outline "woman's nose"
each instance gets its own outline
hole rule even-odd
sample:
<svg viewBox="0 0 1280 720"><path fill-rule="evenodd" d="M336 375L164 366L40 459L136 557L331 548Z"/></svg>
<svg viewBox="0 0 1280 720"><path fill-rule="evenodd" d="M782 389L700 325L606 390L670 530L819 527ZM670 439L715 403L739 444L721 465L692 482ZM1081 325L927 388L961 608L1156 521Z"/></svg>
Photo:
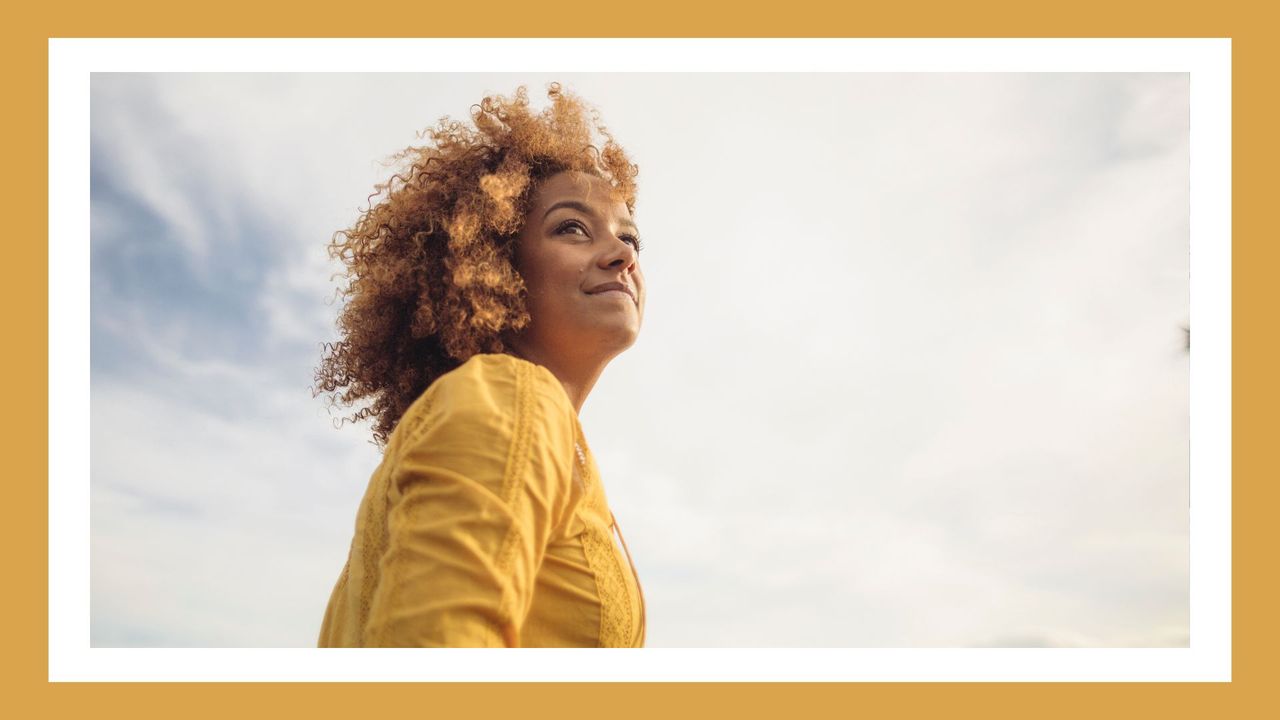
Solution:
<svg viewBox="0 0 1280 720"><path fill-rule="evenodd" d="M620 268L629 270L633 268L638 257L635 247L629 243L620 238L614 237L613 241L616 245L604 258L604 265L608 268Z"/></svg>

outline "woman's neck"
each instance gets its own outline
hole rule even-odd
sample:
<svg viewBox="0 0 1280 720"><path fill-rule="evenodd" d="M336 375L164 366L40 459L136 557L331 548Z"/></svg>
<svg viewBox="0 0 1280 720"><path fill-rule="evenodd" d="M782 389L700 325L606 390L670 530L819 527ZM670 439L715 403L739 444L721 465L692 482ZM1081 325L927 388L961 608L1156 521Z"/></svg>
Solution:
<svg viewBox="0 0 1280 720"><path fill-rule="evenodd" d="M608 359L574 357L557 354L553 356L517 346L507 347L510 354L546 368L559 380L575 410L579 414L584 403L608 363Z"/></svg>

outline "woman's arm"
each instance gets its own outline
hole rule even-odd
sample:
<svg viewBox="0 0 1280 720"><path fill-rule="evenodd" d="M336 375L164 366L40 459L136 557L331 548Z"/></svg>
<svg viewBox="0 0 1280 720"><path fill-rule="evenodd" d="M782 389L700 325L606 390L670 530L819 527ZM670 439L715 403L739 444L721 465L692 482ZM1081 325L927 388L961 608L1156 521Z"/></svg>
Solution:
<svg viewBox="0 0 1280 720"><path fill-rule="evenodd" d="M392 445L397 454L388 491L388 546L380 562L379 583L372 600L364 644L380 646L516 647L531 603L535 578L549 540L567 519L572 495L573 411L557 381L544 368L503 356L482 356L437 381L421 411L425 416L412 419L413 434Z"/></svg>

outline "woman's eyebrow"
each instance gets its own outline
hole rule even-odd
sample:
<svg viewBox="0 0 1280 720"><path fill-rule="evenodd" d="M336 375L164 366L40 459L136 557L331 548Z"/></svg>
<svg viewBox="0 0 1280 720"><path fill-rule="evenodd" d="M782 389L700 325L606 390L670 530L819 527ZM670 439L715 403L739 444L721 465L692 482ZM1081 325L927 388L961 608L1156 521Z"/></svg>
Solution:
<svg viewBox="0 0 1280 720"><path fill-rule="evenodd" d="M568 208L573 209L593 217L596 215L590 206L582 202L575 200L562 200L551 205L544 214L544 219L554 210L562 208ZM634 231L638 232L638 228L634 222L628 218L624 218L619 221L619 225L628 227Z"/></svg>

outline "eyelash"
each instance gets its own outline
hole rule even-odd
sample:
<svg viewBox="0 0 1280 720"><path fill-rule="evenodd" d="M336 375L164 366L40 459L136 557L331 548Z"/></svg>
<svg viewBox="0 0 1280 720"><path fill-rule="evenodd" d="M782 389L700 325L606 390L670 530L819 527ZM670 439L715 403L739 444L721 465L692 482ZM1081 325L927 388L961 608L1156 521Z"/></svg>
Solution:
<svg viewBox="0 0 1280 720"><path fill-rule="evenodd" d="M578 221L572 219L561 224L557 229L557 233L563 232L570 227L576 227L580 229L586 234L586 228ZM623 235L619 237L625 241L629 241L635 248L638 254L643 248L643 244L638 236L630 235Z"/></svg>

